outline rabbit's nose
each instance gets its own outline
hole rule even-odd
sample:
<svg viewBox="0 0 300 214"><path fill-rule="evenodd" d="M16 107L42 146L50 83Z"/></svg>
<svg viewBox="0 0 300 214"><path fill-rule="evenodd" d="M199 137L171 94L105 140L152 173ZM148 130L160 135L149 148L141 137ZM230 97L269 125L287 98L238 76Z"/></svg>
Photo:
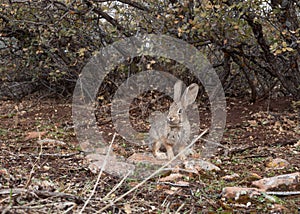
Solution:
<svg viewBox="0 0 300 214"><path fill-rule="evenodd" d="M169 122L175 122L173 121L177 118L170 116L168 118Z"/></svg>

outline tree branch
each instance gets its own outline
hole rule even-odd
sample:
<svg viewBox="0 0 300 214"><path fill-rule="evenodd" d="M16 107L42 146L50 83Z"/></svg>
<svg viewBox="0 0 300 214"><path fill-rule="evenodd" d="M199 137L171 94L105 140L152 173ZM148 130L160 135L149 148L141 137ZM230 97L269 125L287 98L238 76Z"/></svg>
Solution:
<svg viewBox="0 0 300 214"><path fill-rule="evenodd" d="M89 8L92 8L92 11L96 13L98 15L102 17L106 20L111 24L114 26L126 36L129 37L130 35L123 26L118 23L115 19L100 9L98 8L93 7L92 3L87 0L84 1Z"/></svg>
<svg viewBox="0 0 300 214"><path fill-rule="evenodd" d="M131 6L141 10L149 12L150 10L149 8L144 6L145 5L140 4L140 3L129 0L117 0L120 2Z"/></svg>
<svg viewBox="0 0 300 214"><path fill-rule="evenodd" d="M149 12L150 10L149 8L137 2L129 0L117 0L117 2L120 2L128 5L138 9L141 10ZM96 2L100 3L107 2L111 2L116 0L95 0L97 1L93 1Z"/></svg>

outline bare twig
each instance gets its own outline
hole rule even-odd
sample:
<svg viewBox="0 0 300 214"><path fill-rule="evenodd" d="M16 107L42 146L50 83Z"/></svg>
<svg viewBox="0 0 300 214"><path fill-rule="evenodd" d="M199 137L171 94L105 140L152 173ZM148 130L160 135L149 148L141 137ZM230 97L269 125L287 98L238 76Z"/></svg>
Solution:
<svg viewBox="0 0 300 214"><path fill-rule="evenodd" d="M180 211L186 204L187 203L183 203L183 205L182 203L176 211L175 214L181 213L180 212Z"/></svg>
<svg viewBox="0 0 300 214"><path fill-rule="evenodd" d="M101 213L108 208L113 204L119 201L129 194L131 193L143 185L149 180L157 174L161 172L165 168L172 162L176 159L181 155L183 154L197 142L208 130L209 129L206 129L198 136L183 150L177 154L177 155L167 162L157 170L150 175L141 182L134 187L128 191L111 202L112 203L107 205L97 212L97 213Z"/></svg>
<svg viewBox="0 0 300 214"><path fill-rule="evenodd" d="M279 192L275 191L277 192L273 191L268 191L265 193L269 195L284 196L299 195L300 195L300 191L282 191L284 192L277 191Z"/></svg>
<svg viewBox="0 0 300 214"><path fill-rule="evenodd" d="M128 172L118 184L114 186L112 190L103 198L103 200L107 200L110 195L114 192L117 190L115 189L118 189L129 175L130 175L132 171L128 171Z"/></svg>
<svg viewBox="0 0 300 214"><path fill-rule="evenodd" d="M188 183L184 184L177 183L167 182L159 182L159 183L171 186L176 187L189 187L190 185Z"/></svg>
<svg viewBox="0 0 300 214"><path fill-rule="evenodd" d="M57 157L66 158L71 157L77 155L78 155L82 152L76 152L72 153L65 154L61 154L53 153L55 154L45 153L40 155L40 157ZM29 155L32 156L37 156L35 155Z"/></svg>
<svg viewBox="0 0 300 214"><path fill-rule="evenodd" d="M143 5L138 2L133 1L129 0L117 0L117 1L127 5L131 6L140 10L147 11L149 12L150 10L149 8ZM93 1L96 2L109 2L113 0L95 0L97 1Z"/></svg>
<svg viewBox="0 0 300 214"><path fill-rule="evenodd" d="M41 144L50 143L57 145L66 145L66 143L62 141L58 140L52 139L45 138L47 139L38 140L37 143Z"/></svg>
<svg viewBox="0 0 300 214"><path fill-rule="evenodd" d="M24 193L29 193L34 194L38 196L45 197L56 197L61 198L72 199L76 201L77 203L81 203L84 201L79 197L74 195L61 192L53 192L37 190L30 190L23 188L16 188L12 189L4 189L0 190L0 195L10 194L14 195L18 195Z"/></svg>
<svg viewBox="0 0 300 214"><path fill-rule="evenodd" d="M31 182L32 176L33 176L37 161L39 161L42 153L43 151L43 146L41 143L40 147L40 151L38 155L38 157L32 167L30 172L29 176L25 185L25 189L27 189ZM41 137L39 133L39 140L41 140Z"/></svg>
<svg viewBox="0 0 300 214"><path fill-rule="evenodd" d="M112 146L113 143L115 139L116 133L114 133L113 137L110 144L106 155L100 171L97 178L96 182L92 191L89 197L86 201L84 205L80 211L79 213L83 213L83 212L91 199L95 193L96 189L98 185L102 174L105 167L107 163L107 160L109 156Z"/></svg>

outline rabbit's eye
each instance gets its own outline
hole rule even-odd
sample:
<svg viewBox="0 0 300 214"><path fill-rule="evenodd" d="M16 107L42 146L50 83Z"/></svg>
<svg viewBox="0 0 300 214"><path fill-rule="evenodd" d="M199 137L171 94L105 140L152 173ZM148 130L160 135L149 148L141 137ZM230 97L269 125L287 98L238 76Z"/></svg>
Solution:
<svg viewBox="0 0 300 214"><path fill-rule="evenodd" d="M182 109L179 109L178 112L180 115L182 113Z"/></svg>

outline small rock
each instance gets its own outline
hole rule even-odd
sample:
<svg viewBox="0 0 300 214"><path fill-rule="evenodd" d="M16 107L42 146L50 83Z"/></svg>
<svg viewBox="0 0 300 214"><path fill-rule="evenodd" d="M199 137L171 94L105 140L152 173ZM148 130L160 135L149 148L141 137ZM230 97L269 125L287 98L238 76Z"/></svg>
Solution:
<svg viewBox="0 0 300 214"><path fill-rule="evenodd" d="M106 154L92 153L87 155L86 154L86 158L89 162L94 161L101 160L105 158L106 156ZM110 154L108 158L111 159L116 159L116 155L112 152L110 152Z"/></svg>
<svg viewBox="0 0 300 214"><path fill-rule="evenodd" d="M108 155L110 156L94 153L86 156L86 160L90 163L89 165L89 169L94 173L95 173L99 172L104 166L103 170L103 171L109 174L119 177L123 177L127 175L127 174L131 175L134 173L135 165L131 164L118 160L114 154ZM106 161L105 165L104 165L105 159Z"/></svg>
<svg viewBox="0 0 300 214"><path fill-rule="evenodd" d="M290 165L289 162L284 159L280 158L276 158L274 159L273 159L266 163L266 167L276 169L282 169L288 167Z"/></svg>
<svg viewBox="0 0 300 214"><path fill-rule="evenodd" d="M201 159L196 159L198 160L188 160L184 162L184 166L186 170L187 169L193 171L198 171L198 172L202 170L209 171L220 171L220 168L213 164L207 161L205 161Z"/></svg>
<svg viewBox="0 0 300 214"><path fill-rule="evenodd" d="M111 158L113 159L108 159L105 165L104 164L104 160L105 157L102 158L104 159L94 162L92 162L89 166L90 170L95 173L99 171L104 167L103 171L114 176L121 177L123 177L127 175L127 174L132 175L134 174L135 166L132 164L127 163L118 161L115 160L117 159Z"/></svg>
<svg viewBox="0 0 300 214"><path fill-rule="evenodd" d="M222 160L221 159L217 159L216 162L218 164L222 164Z"/></svg>
<svg viewBox="0 0 300 214"><path fill-rule="evenodd" d="M274 177L266 178L256 181L252 182L253 185L263 190L266 190L275 188L281 185L287 185L285 186L295 185L299 185L300 181L300 172L298 172L294 173L276 176Z"/></svg>
<svg viewBox="0 0 300 214"><path fill-rule="evenodd" d="M231 175L229 175L223 176L222 179L228 181L232 181L240 177L239 174L235 173Z"/></svg>
<svg viewBox="0 0 300 214"><path fill-rule="evenodd" d="M186 187L190 186L190 183L186 181L180 181L176 182L176 184L177 186Z"/></svg>
<svg viewBox="0 0 300 214"><path fill-rule="evenodd" d="M261 195L262 190L256 188L252 188L234 187L224 187L222 191L222 196L227 199L233 199L237 200L243 195L248 195L251 199L253 196L260 195Z"/></svg>

